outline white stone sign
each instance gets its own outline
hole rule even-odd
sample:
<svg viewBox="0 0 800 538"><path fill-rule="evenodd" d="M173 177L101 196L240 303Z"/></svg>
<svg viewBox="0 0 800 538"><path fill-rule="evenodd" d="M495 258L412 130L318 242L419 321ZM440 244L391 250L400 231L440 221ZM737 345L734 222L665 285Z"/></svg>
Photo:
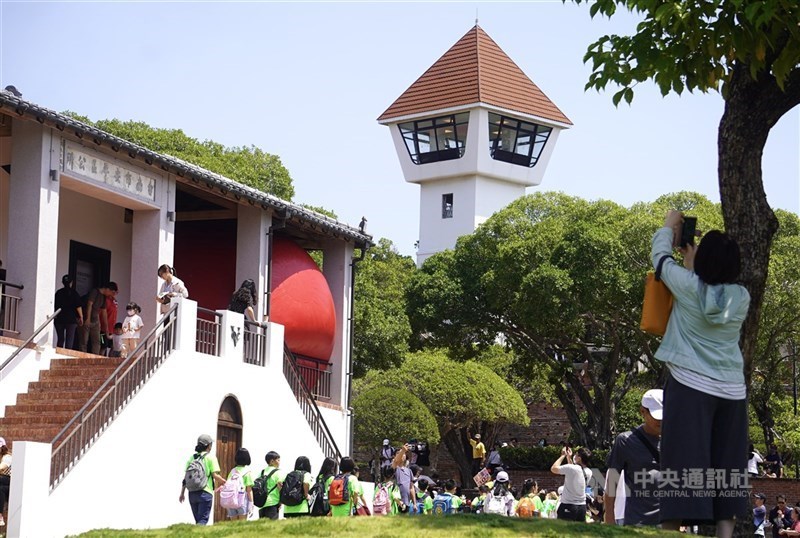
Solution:
<svg viewBox="0 0 800 538"><path fill-rule="evenodd" d="M155 203L156 179L145 175L135 168L114 160L106 160L88 152L85 148L68 142L63 146L62 171L78 177L101 183L113 189Z"/></svg>

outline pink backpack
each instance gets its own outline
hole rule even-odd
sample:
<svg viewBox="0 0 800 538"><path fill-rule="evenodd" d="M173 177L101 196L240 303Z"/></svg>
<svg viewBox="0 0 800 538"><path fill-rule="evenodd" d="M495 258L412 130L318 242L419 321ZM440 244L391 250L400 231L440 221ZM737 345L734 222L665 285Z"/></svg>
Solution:
<svg viewBox="0 0 800 538"><path fill-rule="evenodd" d="M241 474L238 469L234 469L226 482L220 490L220 504L223 508L232 509L247 508L247 498Z"/></svg>
<svg viewBox="0 0 800 538"><path fill-rule="evenodd" d="M376 490L373 502L373 516L381 516L389 514L389 508L390 502L388 489L385 484L380 484Z"/></svg>

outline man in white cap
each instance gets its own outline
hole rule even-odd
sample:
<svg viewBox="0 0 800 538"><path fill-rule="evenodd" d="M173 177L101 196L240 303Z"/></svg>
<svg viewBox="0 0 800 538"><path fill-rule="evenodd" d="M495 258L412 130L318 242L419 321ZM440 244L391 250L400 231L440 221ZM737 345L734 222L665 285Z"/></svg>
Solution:
<svg viewBox="0 0 800 538"><path fill-rule="evenodd" d="M388 438L383 440L383 442L379 458L380 462L380 469L382 470L385 468L390 468L394 457L396 452L394 448L390 445L390 441Z"/></svg>
<svg viewBox="0 0 800 538"><path fill-rule="evenodd" d="M624 525L638 526L647 525L655 526L659 524L659 500L657 493L660 476L660 459L659 448L663 410L663 392L660 388L646 391L641 400L640 413L643 418L643 424L632 430L621 433L617 436L608 457L605 493L605 523L614 524L614 512L619 474L624 472L626 499L625 497Z"/></svg>
<svg viewBox="0 0 800 538"><path fill-rule="evenodd" d="M478 474L478 472L482 469L486 455L485 445L481 442L481 435L477 432L473 437L468 428L467 431L470 444L472 448L472 472L473 476Z"/></svg>

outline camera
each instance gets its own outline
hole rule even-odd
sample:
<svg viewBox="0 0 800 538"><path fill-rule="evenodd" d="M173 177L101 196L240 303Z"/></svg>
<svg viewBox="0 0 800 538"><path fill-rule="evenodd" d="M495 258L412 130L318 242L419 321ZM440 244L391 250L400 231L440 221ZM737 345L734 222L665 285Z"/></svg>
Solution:
<svg viewBox="0 0 800 538"><path fill-rule="evenodd" d="M694 240L696 231L697 217L692 217L684 216L682 225L680 241L678 246L685 248L689 244L694 245Z"/></svg>
<svg viewBox="0 0 800 538"><path fill-rule="evenodd" d="M161 297L161 303L167 305L165 304L169 304L171 302L171 298L169 295L165 295Z"/></svg>

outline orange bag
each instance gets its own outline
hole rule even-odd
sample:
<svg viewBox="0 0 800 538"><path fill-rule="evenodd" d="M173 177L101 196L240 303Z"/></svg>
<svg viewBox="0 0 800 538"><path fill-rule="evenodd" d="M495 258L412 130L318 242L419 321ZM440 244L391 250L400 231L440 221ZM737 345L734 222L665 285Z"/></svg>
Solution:
<svg viewBox="0 0 800 538"><path fill-rule="evenodd" d="M673 302L673 296L667 287L660 278L664 261L673 256L663 256L659 261L655 272L648 271L645 283L644 297L640 327L644 331L657 336L664 336L671 311Z"/></svg>

